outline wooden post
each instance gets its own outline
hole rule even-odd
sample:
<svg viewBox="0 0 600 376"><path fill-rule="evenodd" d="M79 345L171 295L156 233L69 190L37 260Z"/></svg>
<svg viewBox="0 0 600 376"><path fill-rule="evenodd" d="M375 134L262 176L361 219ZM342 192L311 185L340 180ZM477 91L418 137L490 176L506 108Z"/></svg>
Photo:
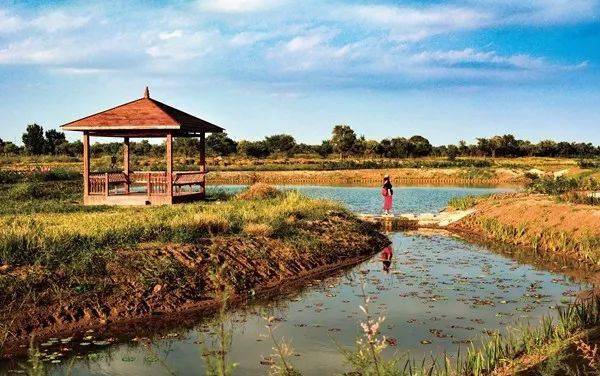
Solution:
<svg viewBox="0 0 600 376"><path fill-rule="evenodd" d="M147 180L146 184L147 196L149 198L151 194L151 184L150 177L151 179L151 174L149 171L147 174Z"/></svg>
<svg viewBox="0 0 600 376"><path fill-rule="evenodd" d="M86 130L83 133L83 174L84 196L84 204L86 199L89 194L89 179L90 165L89 138L89 134Z"/></svg>
<svg viewBox="0 0 600 376"><path fill-rule="evenodd" d="M206 137L205 133L201 133L200 140L200 158L201 170L203 174L202 178L201 189L202 189L201 196L203 198L205 198L206 182Z"/></svg>
<svg viewBox="0 0 600 376"><path fill-rule="evenodd" d="M167 186L166 188L167 192L166 192L169 197L173 197L173 182L172 178L173 170L173 155L172 144L173 138L171 133L168 133L166 139L166 178Z"/></svg>
<svg viewBox="0 0 600 376"><path fill-rule="evenodd" d="M105 196L109 196L109 174L107 173L105 173L104 190Z"/></svg>
<svg viewBox="0 0 600 376"><path fill-rule="evenodd" d="M129 194L130 190L130 180L129 176L130 172L130 154L129 156L130 148L129 137L124 137L123 158L123 169L125 176L126 181L125 184L125 194Z"/></svg>
<svg viewBox="0 0 600 376"><path fill-rule="evenodd" d="M205 133L201 133L200 140L200 160L201 170L202 172L206 172L206 140Z"/></svg>

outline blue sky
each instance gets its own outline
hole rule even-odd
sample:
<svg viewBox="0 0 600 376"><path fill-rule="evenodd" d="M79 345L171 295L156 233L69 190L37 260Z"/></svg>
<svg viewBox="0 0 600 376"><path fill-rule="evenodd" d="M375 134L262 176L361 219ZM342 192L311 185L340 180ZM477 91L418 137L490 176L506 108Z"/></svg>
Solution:
<svg viewBox="0 0 600 376"><path fill-rule="evenodd" d="M142 96L144 86L150 86L151 96L227 128L229 134L237 139L258 139L273 133L290 133L300 141L314 143L328 137L334 124L347 123L359 133L373 139L421 134L436 144L457 143L461 138L471 142L477 137L508 133L535 141L546 139L600 142L600 0L333 1L289 0L104 1L0 1L0 138L18 142L26 124L34 122L48 128Z"/></svg>

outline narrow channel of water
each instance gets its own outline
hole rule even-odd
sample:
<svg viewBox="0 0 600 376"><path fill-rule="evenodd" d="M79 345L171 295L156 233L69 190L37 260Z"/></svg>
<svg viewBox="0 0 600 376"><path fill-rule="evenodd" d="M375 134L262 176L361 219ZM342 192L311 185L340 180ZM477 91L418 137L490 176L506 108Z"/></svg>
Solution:
<svg viewBox="0 0 600 376"><path fill-rule="evenodd" d="M411 357L438 356L445 352L455 354L459 345L465 349L469 342L488 337L494 330L504 331L506 326L528 321L535 325L543 315L553 314L555 306L570 301L581 285L565 276L513 260L443 232L390 233L393 244L394 260L389 273L384 272L377 256L344 272L320 281L313 281L309 287L273 302L265 302L226 314L226 322L233 325L232 346L228 355L237 365L236 375L264 375L268 373L268 357L273 353L271 340L266 337L265 310L277 318L275 337L290 340L296 354L291 361L306 375L327 375L346 371L342 357L335 344L351 347L360 333L359 323L365 318L358 306L362 304L360 281L365 280L367 295L372 299L371 308L378 316L386 317L381 331L389 340L388 354L410 351ZM160 375L164 374L193 375L204 374L203 356L216 336L212 322L200 322L193 326L150 335L146 338L126 339L110 346L94 333L88 333L85 339L77 338L63 344L58 341L42 347L47 359L54 359L56 364L48 363L52 374L95 375ZM406 195L406 205L416 205L427 196L432 202L419 205L414 211L440 210L450 195L473 194L473 188L427 188L403 190L398 188L398 197ZM367 189L314 187L300 188L313 197L341 198L352 196L346 203L354 210L376 212L378 203L365 204L364 197L374 192ZM66 366L71 360L65 356L79 352L72 366Z"/></svg>

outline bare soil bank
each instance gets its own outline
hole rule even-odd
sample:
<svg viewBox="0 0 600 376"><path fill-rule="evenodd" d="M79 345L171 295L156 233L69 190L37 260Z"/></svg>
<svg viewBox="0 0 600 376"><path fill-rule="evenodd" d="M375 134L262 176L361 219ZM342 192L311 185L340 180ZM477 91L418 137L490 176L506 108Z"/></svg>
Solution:
<svg viewBox="0 0 600 376"><path fill-rule="evenodd" d="M527 247L543 255L551 257L564 257L596 268L600 266L600 207L559 202L554 198L546 195L536 194L515 193L509 194L494 195L479 201L475 208L477 212L450 226L452 230L481 236L488 239Z"/></svg>
<svg viewBox="0 0 600 376"><path fill-rule="evenodd" d="M425 168L421 169L411 168L397 168L395 169L368 169L324 171L215 171L206 176L209 184L252 184L258 182L273 184L285 184L298 185L302 184L355 185L376 186L380 184L384 175L389 174L397 185L424 184L497 185L512 185L524 183L523 172L504 168L478 169L456 168Z"/></svg>
<svg viewBox="0 0 600 376"><path fill-rule="evenodd" d="M316 221L298 220L302 235L295 246L264 236L215 236L197 244L144 244L134 249L117 250L115 259L107 264L105 274L101 276L90 275L85 281L64 280L59 270L51 275L24 299L9 307L0 307L0 321L7 338L0 356L6 358L23 353L32 334L40 341L50 337L59 336L91 328L98 329L109 325L117 329L142 320L149 320L164 316L175 322L178 316L194 311L210 313L218 307L213 294L220 284L226 283L234 288L233 302L270 294L279 287L295 284L329 271L358 262L382 249L390 241L372 226L344 213L331 213L328 219ZM39 267L29 266L1 272L18 282L40 272ZM152 268L164 268L161 280L145 280L144 275L158 275ZM0 332L0 342L5 336Z"/></svg>

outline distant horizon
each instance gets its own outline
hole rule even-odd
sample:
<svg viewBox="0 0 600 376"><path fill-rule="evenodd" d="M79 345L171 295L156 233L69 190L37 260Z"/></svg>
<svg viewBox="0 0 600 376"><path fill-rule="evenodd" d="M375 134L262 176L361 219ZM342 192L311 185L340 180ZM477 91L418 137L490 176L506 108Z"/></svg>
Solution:
<svg viewBox="0 0 600 376"><path fill-rule="evenodd" d="M80 0L15 2L0 0L0 138L19 144L27 124L36 123L48 130L67 122L141 97L146 85L156 99L224 127L231 138L255 141L274 134L290 134L300 143L316 144L329 137L334 124L346 124L370 140L421 135L437 146L507 134L535 143L546 140L600 144L600 0L516 0L390 1L348 1L232 0L120 1L92 4ZM65 132L70 142L79 138L79 134Z"/></svg>

